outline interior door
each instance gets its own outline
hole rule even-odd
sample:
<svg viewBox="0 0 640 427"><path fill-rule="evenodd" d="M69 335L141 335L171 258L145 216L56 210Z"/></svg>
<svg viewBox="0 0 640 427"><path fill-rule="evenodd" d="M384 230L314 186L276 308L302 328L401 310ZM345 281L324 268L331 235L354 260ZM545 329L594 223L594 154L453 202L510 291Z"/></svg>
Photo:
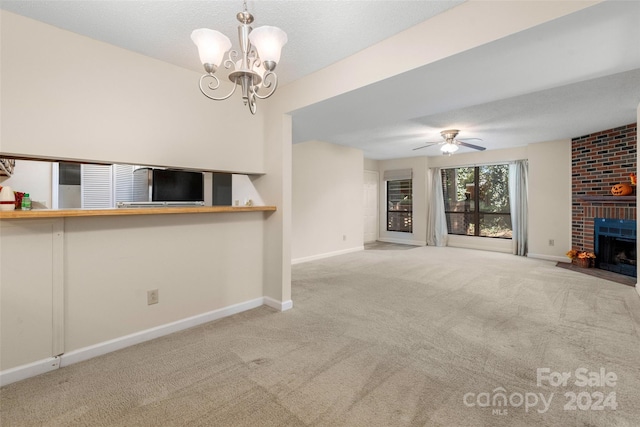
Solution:
<svg viewBox="0 0 640 427"><path fill-rule="evenodd" d="M379 184L379 176L378 172L372 171L364 171L364 225L364 243L374 242L378 239L379 223L379 208L378 204Z"/></svg>

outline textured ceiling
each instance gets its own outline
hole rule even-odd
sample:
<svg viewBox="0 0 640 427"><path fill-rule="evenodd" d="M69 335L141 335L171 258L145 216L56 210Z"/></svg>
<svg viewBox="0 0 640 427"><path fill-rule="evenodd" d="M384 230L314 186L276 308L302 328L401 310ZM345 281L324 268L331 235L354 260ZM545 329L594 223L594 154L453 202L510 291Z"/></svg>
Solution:
<svg viewBox="0 0 640 427"><path fill-rule="evenodd" d="M189 36L195 28L208 28L220 31L229 37L237 50L238 46L236 13L242 10L244 4L238 0L191 1L81 0L0 0L1 8L74 32L186 68L203 72L196 48ZM247 1L248 10L256 17L252 27L267 25L280 27L287 33L289 42L284 47L281 61L277 68L280 84L285 84L318 70L463 2L462 0L432 1L272 0Z"/></svg>
<svg viewBox="0 0 640 427"><path fill-rule="evenodd" d="M294 143L315 139L361 148L367 158L382 159L440 154L438 146L413 151L427 142L441 142L440 131L444 129L460 129L460 138L481 138L483 142L471 141L488 149L497 149L580 136L592 132L635 122L640 96L640 2L609 1L429 65L299 110L294 113ZM460 152L474 151L463 147Z"/></svg>
<svg viewBox="0 0 640 427"><path fill-rule="evenodd" d="M564 17L394 77L293 112L294 142L320 140L361 148L367 158L382 159L440 154L436 146L413 151L429 141L440 141L440 130L454 128L461 129L459 138L478 137L489 150L574 137L636 121L636 109L640 101L640 2L609 0ZM235 15L242 7L242 1L117 1L83 0L16 1L0 0L1 8L201 73L201 65L189 36L193 29L203 27L221 30L236 44ZM253 26L274 25L283 28L290 36L277 71L282 85L301 78L461 3L463 1L329 1L248 1L256 20Z"/></svg>

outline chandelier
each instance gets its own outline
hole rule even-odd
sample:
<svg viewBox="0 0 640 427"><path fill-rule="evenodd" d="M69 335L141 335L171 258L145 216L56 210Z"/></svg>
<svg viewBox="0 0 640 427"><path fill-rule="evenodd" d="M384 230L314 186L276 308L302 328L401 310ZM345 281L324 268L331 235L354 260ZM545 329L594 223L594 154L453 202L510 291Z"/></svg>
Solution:
<svg viewBox="0 0 640 427"><path fill-rule="evenodd" d="M255 19L248 11L244 0L244 10L236 15L239 22L238 32L240 51L230 49L232 45L228 37L218 31L207 29L197 29L192 32L191 38L198 48L200 59L207 74L202 75L199 82L200 90L206 97L217 101L226 100L234 94L237 87L241 87L244 104L248 106L253 115L256 111L256 99L266 99L274 93L278 84L278 78L274 71L281 55L281 49L287 41L287 34L279 28L271 26L264 26L253 29L250 25ZM230 93L218 97L214 95L221 84L215 74L227 51L228 55L223 64L225 68L231 70L228 77L234 85Z"/></svg>

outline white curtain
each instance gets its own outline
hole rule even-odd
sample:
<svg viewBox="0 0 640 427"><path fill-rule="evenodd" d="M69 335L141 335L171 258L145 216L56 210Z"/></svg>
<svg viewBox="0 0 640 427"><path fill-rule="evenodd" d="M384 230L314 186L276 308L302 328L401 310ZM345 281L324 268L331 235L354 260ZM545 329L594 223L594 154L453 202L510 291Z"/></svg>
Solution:
<svg viewBox="0 0 640 427"><path fill-rule="evenodd" d="M510 164L509 171L509 190L511 210L512 231L512 250L513 254L526 257L528 249L528 238L527 234L528 224L527 216L528 208L528 166L526 160L519 160Z"/></svg>
<svg viewBox="0 0 640 427"><path fill-rule="evenodd" d="M427 245L432 246L447 246L448 234L445 212L441 174L441 168L429 168L429 179L430 201L427 216Z"/></svg>

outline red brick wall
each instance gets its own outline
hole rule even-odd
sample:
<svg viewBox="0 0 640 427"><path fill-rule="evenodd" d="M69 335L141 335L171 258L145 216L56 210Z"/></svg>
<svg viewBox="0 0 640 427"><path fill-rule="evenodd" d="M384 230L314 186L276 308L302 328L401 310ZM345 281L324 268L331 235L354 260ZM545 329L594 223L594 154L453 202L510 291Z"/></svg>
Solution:
<svg viewBox="0 0 640 427"><path fill-rule="evenodd" d="M611 196L611 187L617 183L630 183L629 175L636 171L637 147L637 123L623 126L572 139L572 243L573 249L593 251L593 218L599 217L621 219L636 219L636 202L615 203L606 201L590 201L580 200L584 196Z"/></svg>

